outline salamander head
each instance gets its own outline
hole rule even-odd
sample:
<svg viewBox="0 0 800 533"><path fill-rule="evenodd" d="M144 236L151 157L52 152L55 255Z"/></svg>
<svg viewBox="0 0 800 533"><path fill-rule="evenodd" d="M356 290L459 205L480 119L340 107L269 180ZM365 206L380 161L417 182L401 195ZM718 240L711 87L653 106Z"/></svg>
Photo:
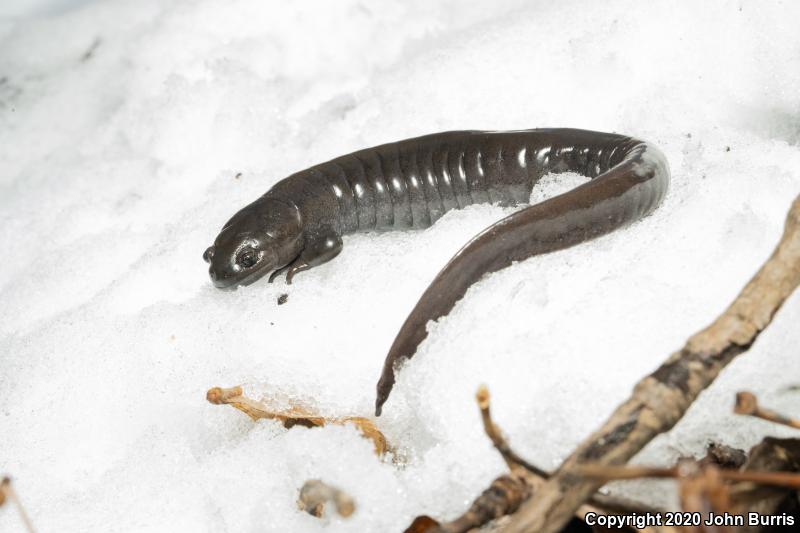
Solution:
<svg viewBox="0 0 800 533"><path fill-rule="evenodd" d="M207 249L203 255L204 260L210 264L209 274L215 286L224 289L252 283L263 276L288 264L298 256L303 246L303 237L302 218L297 207L289 203L270 198L261 198L238 212L226 223L212 246Z"/></svg>

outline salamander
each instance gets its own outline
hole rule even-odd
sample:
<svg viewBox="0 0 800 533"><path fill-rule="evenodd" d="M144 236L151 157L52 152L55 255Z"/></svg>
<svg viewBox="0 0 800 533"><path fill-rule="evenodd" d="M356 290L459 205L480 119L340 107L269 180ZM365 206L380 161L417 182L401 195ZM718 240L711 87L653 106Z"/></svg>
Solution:
<svg viewBox="0 0 800 533"><path fill-rule="evenodd" d="M249 284L270 273L269 282L284 273L289 284L298 273L330 261L342 251L344 235L362 232L429 228L447 211L478 203L492 203L509 206L527 203L535 184L547 173L576 172L593 179L569 191L522 209L493 224L469 241L434 278L400 329L386 357L377 387L376 412L379 416L393 386L397 364L412 357L427 335L426 324L447 314L472 284L485 275L530 257L563 249L616 230L649 214L660 204L668 189L670 176L667 162L661 151L651 143L623 135L574 129L535 129L514 131L454 131L431 134L360 150L305 169L280 181L259 198L239 211L225 224L212 246L203 253L214 285L223 289Z"/></svg>

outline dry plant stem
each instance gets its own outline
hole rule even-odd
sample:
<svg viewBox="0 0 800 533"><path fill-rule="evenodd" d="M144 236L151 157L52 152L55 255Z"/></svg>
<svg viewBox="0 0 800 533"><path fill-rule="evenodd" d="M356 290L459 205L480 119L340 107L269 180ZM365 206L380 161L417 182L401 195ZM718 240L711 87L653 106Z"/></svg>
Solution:
<svg viewBox="0 0 800 533"><path fill-rule="evenodd" d="M616 466L594 465L584 465L576 468L575 472L583 476L598 479L604 482L623 479L636 479L645 477L666 478L678 478L682 476L680 467L663 468L647 466ZM751 471L743 472L736 470L719 470L719 476L724 481L755 483L759 485L767 485L773 487L783 487L793 489L800 489L800 474L792 472L759 472Z"/></svg>
<svg viewBox="0 0 800 533"><path fill-rule="evenodd" d="M317 517L321 517L324 512L325 506L328 502L332 502L334 505L338 514L343 517L349 517L355 510L355 503L351 496L338 488L327 484L320 480L308 480L304 484L300 491L297 504L299 509L304 510L310 514Z"/></svg>
<svg viewBox="0 0 800 533"><path fill-rule="evenodd" d="M582 477L575 472L575 466L587 463L610 465L625 463L656 436L670 429L678 422L695 399L737 355L747 351L800 281L800 196L793 203L786 220L783 236L773 254L744 288L726 311L709 326L690 338L682 349L672 355L654 372L636 385L630 398L616 409L605 423L576 449L532 499L525 501L505 530L516 533L529 532L555 533L560 530L573 514L603 483L599 479Z"/></svg>
<svg viewBox="0 0 800 533"><path fill-rule="evenodd" d="M351 424L355 426L365 438L372 440L376 454L381 455L389 451L385 437L369 419L358 417L326 418L313 413L300 406L293 406L286 410L275 410L264 404L245 396L241 385L230 388L215 387L207 391L207 399L210 403L219 405L223 404L230 405L248 415L252 420L265 419L279 420L288 429L296 425L312 428L324 426L328 424L343 425Z"/></svg>
<svg viewBox="0 0 800 533"><path fill-rule="evenodd" d="M32 523L16 493L12 485L10 478L4 477L0 483L0 507L8 501L13 502L28 533L35 533Z"/></svg>
<svg viewBox="0 0 800 533"><path fill-rule="evenodd" d="M517 509L521 503L531 495L532 487L524 475L512 473L501 476L493 481L489 487L477 498L463 515L448 523L440 524L438 528L431 530L439 533L464 533L488 523L492 520L513 512Z"/></svg>
<svg viewBox="0 0 800 533"><path fill-rule="evenodd" d="M500 429L491 418L489 392L485 386L481 386L475 396L480 410L484 431L508 466L510 473L499 477L475 499L467 511L455 520L440 524L427 517L418 517L406 531L426 531L441 533L462 533L481 526L495 519L516 511L521 503L530 496L533 488L541 484L547 473L526 462L513 451L506 441Z"/></svg>
<svg viewBox="0 0 800 533"><path fill-rule="evenodd" d="M682 466L666 468L639 466L583 465L575 468L575 473L585 477L593 478L603 481L634 479L647 477L654 478L676 478L687 477L682 472ZM706 469L715 469L722 480L730 482L746 482L769 486L796 489L800 489L800 473L786 472L725 470L707 466Z"/></svg>
<svg viewBox="0 0 800 533"><path fill-rule="evenodd" d="M749 499L753 503L759 503L761 498L776 494L786 497L786 489L800 489L800 474L791 472L761 471L753 470L754 463L748 462L748 469L743 471L721 469L714 465L685 460L683 464L669 468L638 466L583 465L576 467L575 472L585 477L598 479L604 481L637 479L646 477L659 478L676 478L679 482L679 492L683 511L706 514L711 509L719 516L730 512L731 506L729 484L734 483L742 484L758 497ZM771 460L763 458L767 453L760 453L762 461L754 464L764 464L776 470L793 464L795 468L800 466L800 453L791 454L784 449L775 446L770 448ZM794 446L800 451L800 441L794 440ZM762 490L753 491L754 486L761 487ZM773 511L778 504L773 501ZM761 514L776 514L773 512L765 512ZM720 532L729 530L717 528ZM695 528L699 531L703 528Z"/></svg>
<svg viewBox="0 0 800 533"><path fill-rule="evenodd" d="M730 501L728 487L719 475L720 471L715 465L708 465L704 468L700 468L699 463L689 462L681 465L678 469L678 490L681 508L683 511L705 517L712 513L720 516L730 512ZM704 525L692 525L687 528L688 532L726 533L731 530L727 525L704 527Z"/></svg>
<svg viewBox="0 0 800 533"><path fill-rule="evenodd" d="M512 472L516 474L518 478L526 480L531 487L537 487L551 477L551 473L539 468L525 460L513 451L503 435L502 431L493 420L491 416L489 390L484 386L480 386L476 394L476 398L481 414L484 430ZM620 513L655 513L659 510L634 502L599 494L597 494L588 502L592 507L576 513L582 519L586 511L591 511L599 514ZM517 508L518 504L512 507Z"/></svg>
<svg viewBox="0 0 800 533"><path fill-rule="evenodd" d="M796 420L785 416L771 410L760 407L755 395L746 391L737 392L734 411L736 414L747 415L794 428L800 429L800 420Z"/></svg>
<svg viewBox="0 0 800 533"><path fill-rule="evenodd" d="M476 393L476 398L481 414L482 421L485 432L508 466L511 471L516 467L522 467L526 470L544 479L549 478L549 473L529 463L519 456L511 449L498 426L496 425L491 417L489 391L485 386L481 386Z"/></svg>
<svg viewBox="0 0 800 533"><path fill-rule="evenodd" d="M510 473L495 479L487 489L476 498L468 510L454 521L439 523L426 516L417 517L405 533L435 532L440 533L463 533L482 526L493 520L512 513L540 487L551 474L527 462L514 452L505 439L500 428L494 422L491 416L489 391L485 386L481 386L476 395L485 432L508 466ZM587 513L593 513L597 515L643 513L657 513L655 509L607 496L597 495L587 503L581 506L576 513L577 518L583 519ZM643 533L675 533L676 529L669 527L647 527L639 531Z"/></svg>

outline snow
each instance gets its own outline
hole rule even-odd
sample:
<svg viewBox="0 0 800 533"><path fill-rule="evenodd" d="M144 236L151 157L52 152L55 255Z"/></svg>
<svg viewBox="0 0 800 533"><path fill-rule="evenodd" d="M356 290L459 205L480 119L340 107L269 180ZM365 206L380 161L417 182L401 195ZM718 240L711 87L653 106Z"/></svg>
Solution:
<svg viewBox="0 0 800 533"><path fill-rule="evenodd" d="M39 531L397 531L419 513L452 519L505 468L482 432L473 394L481 382L489 386L496 418L517 450L541 467L552 468L628 394L633 384L721 311L769 254L779 236L785 212L800 186L800 3L752 1L672 2L522 2L388 1L375 5L354 0L302 2L103 0L73 3L36 1L4 2L0 17L0 238L5 252L0 268L0 470L11 475ZM514 129L562 125L623 132L657 142L670 160L672 189L658 212L629 228L571 250L522 262L477 283L449 316L431 325L431 335L403 371L378 423L405 463L375 458L371 445L349 426L289 430L204 401L207 388L243 384L251 391L312 401L328 414L370 416L383 357L406 315L439 268L469 238L510 210L480 205L447 215L428 231L350 236L337 260L298 276L293 285L259 283L232 293L212 288L201 255L228 216L292 172L354 149L446 129ZM748 448L766 435L789 435L789 430L731 414L734 392L746 387L773 409L800 415L796 350L800 342L800 295L794 294L750 352L738 358L702 396L676 429L649 445L636 461L666 465L682 454L700 454L710 439ZM350 519L312 517L296 509L297 490L311 477L335 484L354 496L358 510ZM569 188L579 177L551 176L536 200ZM0 530L20 530L15 512L0 507ZM649 491L654 502L670 504L669 490ZM634 497L646 496L634 483L615 488Z"/></svg>

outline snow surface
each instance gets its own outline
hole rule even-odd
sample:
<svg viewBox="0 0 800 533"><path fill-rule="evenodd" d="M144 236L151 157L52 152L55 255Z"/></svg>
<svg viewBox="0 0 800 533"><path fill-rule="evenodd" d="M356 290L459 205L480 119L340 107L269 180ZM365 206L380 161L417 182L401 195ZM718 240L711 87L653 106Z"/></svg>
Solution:
<svg viewBox="0 0 800 533"><path fill-rule="evenodd" d="M755 1L657 2L505 1L464 3L450 0L302 2L107 0L74 6L55 0L50 11L38 0L16 9L6 0L0 21L0 277L0 470L11 475L39 531L401 531L417 513L452 519L505 468L482 432L473 394L481 382L491 388L495 415L519 453L551 469L629 393L631 386L725 307L770 252L779 236L785 212L800 186L800 3ZM674 185L657 213L628 229L564 252L525 261L483 280L438 324L400 378L378 424L407 464L379 460L353 428L285 429L273 421L254 423L232 408L210 405L203 395L211 387L247 384L250 390L312 400L327 414L370 416L382 360L402 321L435 273L467 239L509 211L495 206L477 206L449 214L428 231L347 237L339 259L299 276L294 285L258 283L232 294L212 288L201 255L227 217L291 172L361 147L447 129L511 129L568 126L629 133L659 143L670 161ZM778 411L800 414L798 363L800 294L794 294L753 349L730 366L671 433L653 442L636 460L667 465L679 454L700 454L710 438L743 447L789 430L730 414L735 391L747 387ZM359 506L353 518L318 520L295 509L297 490L308 478L321 478L350 492ZM573 186L576 178L559 176L533 195L538 199ZM20 530L15 511L1 508L0 531ZM669 485L649 497L669 504ZM642 489L628 483L617 489L642 498Z"/></svg>

